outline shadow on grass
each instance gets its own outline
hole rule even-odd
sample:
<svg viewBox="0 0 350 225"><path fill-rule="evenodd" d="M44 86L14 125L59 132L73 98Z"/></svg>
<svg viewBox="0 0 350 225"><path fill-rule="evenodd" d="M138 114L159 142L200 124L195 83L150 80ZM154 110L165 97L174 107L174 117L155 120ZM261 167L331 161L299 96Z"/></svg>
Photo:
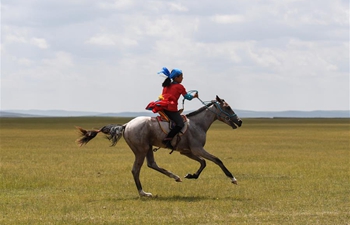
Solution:
<svg viewBox="0 0 350 225"><path fill-rule="evenodd" d="M157 195L151 198L143 198L145 197L140 198L141 200L146 201L150 200L157 201L171 201L194 202L210 200L213 200L218 201L223 200L228 201L226 200L235 201L246 201L250 199L246 199L237 197L224 197L218 198L220 197L204 196L181 196L177 195L171 196L159 196Z"/></svg>
<svg viewBox="0 0 350 225"><path fill-rule="evenodd" d="M117 198L119 197L114 198L110 198L109 201L128 201L132 200L147 201L155 201L176 202L192 202L209 201L207 200L214 201L237 201L242 202L251 201L252 199L240 197L222 197L202 196L181 196L177 195L169 196L162 196L156 195L152 197L143 197Z"/></svg>

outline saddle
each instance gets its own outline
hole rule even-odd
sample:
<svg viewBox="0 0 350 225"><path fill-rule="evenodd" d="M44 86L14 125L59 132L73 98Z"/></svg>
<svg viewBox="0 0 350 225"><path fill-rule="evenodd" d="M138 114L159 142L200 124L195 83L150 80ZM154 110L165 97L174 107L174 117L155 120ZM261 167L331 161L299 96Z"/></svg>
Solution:
<svg viewBox="0 0 350 225"><path fill-rule="evenodd" d="M159 116L155 117L159 125L161 130L166 134L168 134L169 131L176 126L176 123L168 118L168 117L163 111L159 111ZM184 126L181 131L180 131L178 135L180 136L184 134L187 130L188 128L188 121L186 116L185 115L181 115L183 119L184 125Z"/></svg>

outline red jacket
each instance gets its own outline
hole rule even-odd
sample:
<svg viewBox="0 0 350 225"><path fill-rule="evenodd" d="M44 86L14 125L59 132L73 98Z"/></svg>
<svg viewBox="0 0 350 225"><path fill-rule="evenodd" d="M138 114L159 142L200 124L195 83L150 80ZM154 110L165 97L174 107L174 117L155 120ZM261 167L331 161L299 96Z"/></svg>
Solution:
<svg viewBox="0 0 350 225"><path fill-rule="evenodd" d="M168 102L168 106L166 109L166 110L171 111L178 111L178 100L181 95L183 95L183 96L187 94L187 92L183 85L178 83L172 83L171 85L163 88L162 95L164 100Z"/></svg>
<svg viewBox="0 0 350 225"><path fill-rule="evenodd" d="M155 113L162 110L174 111L174 112L178 111L178 100L180 96L181 95L185 96L187 93L183 85L178 83L172 83L169 87L164 87L162 93L161 98L157 101L149 103L146 108L147 110L151 110Z"/></svg>

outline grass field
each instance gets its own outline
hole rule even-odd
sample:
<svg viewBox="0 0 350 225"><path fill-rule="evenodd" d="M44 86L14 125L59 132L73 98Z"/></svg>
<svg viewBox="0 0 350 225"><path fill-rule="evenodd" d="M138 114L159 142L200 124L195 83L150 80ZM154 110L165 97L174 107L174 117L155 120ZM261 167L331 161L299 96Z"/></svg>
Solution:
<svg viewBox="0 0 350 225"><path fill-rule="evenodd" d="M185 180L180 183L144 166L141 172L141 180L145 191L151 192L155 197L151 198L139 198L132 176L131 171L134 156L123 139L114 147L109 147L109 143L101 134L84 147L80 148L74 143L78 135L74 127L78 125L88 129L97 128L110 123L122 123L128 120L120 118L1 118L0 137L1 156L0 163L0 224L350 224L349 138L350 140L349 119L244 119L243 127L233 130L223 123L215 122L209 130L206 149L221 159L238 180L239 185L233 185L218 166L209 161L199 180ZM154 155L159 165L181 176L198 170L199 164L175 152L170 155L168 150L161 149Z"/></svg>

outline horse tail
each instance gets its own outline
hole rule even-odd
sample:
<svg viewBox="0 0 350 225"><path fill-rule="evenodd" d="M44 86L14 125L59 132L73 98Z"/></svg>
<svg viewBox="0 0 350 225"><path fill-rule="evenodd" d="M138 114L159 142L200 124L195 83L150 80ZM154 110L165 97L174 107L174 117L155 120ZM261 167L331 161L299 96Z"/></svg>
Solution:
<svg viewBox="0 0 350 225"><path fill-rule="evenodd" d="M105 126L98 130L86 130L80 127L76 127L80 132L81 137L75 141L81 146L82 146L86 144L95 137L98 133L102 132L102 133L106 134L106 138L111 141L111 146L115 146L120 139L123 135L126 125L112 124L110 124Z"/></svg>

